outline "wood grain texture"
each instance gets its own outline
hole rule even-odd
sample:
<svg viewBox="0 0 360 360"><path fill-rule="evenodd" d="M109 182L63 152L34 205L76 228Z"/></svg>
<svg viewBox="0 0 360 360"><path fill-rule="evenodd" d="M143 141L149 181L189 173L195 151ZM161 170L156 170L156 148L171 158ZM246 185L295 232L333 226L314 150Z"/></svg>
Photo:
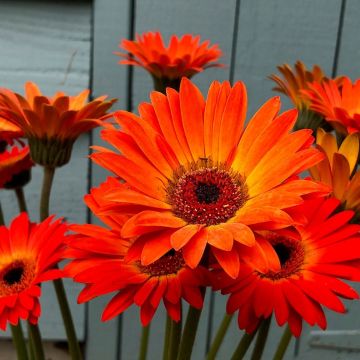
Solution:
<svg viewBox="0 0 360 360"><path fill-rule="evenodd" d="M120 99L113 109L120 108L125 109L127 99L127 86L128 68L117 64L119 58L112 53L118 50L118 44L122 38L128 37L129 10L129 0L95 0L93 3L94 8L93 29L93 62L92 73L93 95L94 97L106 94L113 98ZM88 304L87 340L86 347L86 360L96 360L100 359L113 360L118 359L119 345L121 341L119 337L119 317L105 323L100 321L102 312L108 302L111 298L111 296L96 298ZM92 163L91 182L91 186L97 186L107 178L111 173ZM99 135L100 129L93 132L92 144L96 145L109 146L100 140ZM136 338L131 336L125 339L136 344ZM91 221L97 224L101 224L93 215Z"/></svg>
<svg viewBox="0 0 360 360"><path fill-rule="evenodd" d="M267 79L267 76L276 71L276 66L285 63L292 65L299 59L309 66L318 63L329 75L331 73L334 57L341 2L336 0L320 0L315 2L310 0L301 1L291 0L241 0L235 62L235 80L241 80L245 82L248 92L248 119L266 99L278 94L272 92L273 82ZM218 356L219 359L226 359L230 357L241 335L237 326L237 321L233 321ZM283 330L273 325L271 329L265 355L266 359L272 357ZM214 334L224 314L226 299L217 294L214 312ZM294 353L294 341L287 351L286 358L291 359ZM292 106L286 97L282 96L283 110ZM301 347L305 346L307 340L301 341Z"/></svg>
<svg viewBox="0 0 360 360"><path fill-rule="evenodd" d="M171 34L181 35L185 33L199 34L202 40L208 39L213 43L218 43L225 55L222 59L223 64L230 64L231 46L234 22L235 0L221 2L214 0L199 1L189 0L179 2L171 1L152 0L136 2L135 31L140 33L152 30L160 30L167 42ZM138 309L132 309L123 315L123 336L121 352L122 359L134 359L137 352L138 343L128 341L127 334L135 338L140 332ZM150 92L153 88L152 80L149 74L142 68L134 68L132 103L134 107L132 111L136 112L138 104L143 101L148 101ZM159 308L152 324L152 329L150 335L150 346L149 351L150 359L160 359L162 355L162 350L165 322L164 308ZM194 76L193 81L200 87L205 97L210 83L214 80L228 80L230 67L216 69L208 69L202 73ZM209 307L206 306L200 320L198 336L195 343L193 357L195 359L204 357L209 319ZM207 305L209 301L209 295L206 300ZM184 311L184 322L186 315Z"/></svg>
<svg viewBox="0 0 360 360"><path fill-rule="evenodd" d="M81 2L7 1L0 1L0 85L22 93L24 81L35 81L46 95L51 96L55 91L62 90L73 95L88 87L89 79L90 17L91 3ZM82 223L86 222L86 209L83 202L83 196L87 190L87 176L89 135L84 135L78 139L74 147L71 163L57 170L53 189L50 213L65 217L71 222ZM52 284L44 284L42 300L42 314L40 326L45 339L66 339ZM37 220L39 195L42 178L42 169L37 167L33 169L31 183L25 187L25 194L33 220ZM84 329L85 317L84 306L76 305L76 299L80 286L67 281L67 288L79 338L84 339ZM0 191L0 199L6 214L7 222L18 213L15 197L12 191Z"/></svg>

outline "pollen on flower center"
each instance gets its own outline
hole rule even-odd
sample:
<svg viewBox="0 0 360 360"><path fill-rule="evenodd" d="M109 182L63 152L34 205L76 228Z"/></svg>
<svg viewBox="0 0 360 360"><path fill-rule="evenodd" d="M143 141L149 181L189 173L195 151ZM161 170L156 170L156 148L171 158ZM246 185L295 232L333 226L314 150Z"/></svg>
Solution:
<svg viewBox="0 0 360 360"><path fill-rule="evenodd" d="M35 276L35 266L32 262L19 260L16 260L7 265L2 269L0 271L0 296L5 296L14 294L22 291L30 285Z"/></svg>
<svg viewBox="0 0 360 360"><path fill-rule="evenodd" d="M175 215L183 219L189 223L196 224L214 225L226 221L235 215L236 211L244 205L248 198L247 190L242 176L220 166L212 166L207 161L205 164L200 162L193 165L190 170L181 169L174 177L174 179L169 185L167 190L168 194L168 201L172 206L172 210Z"/></svg>
<svg viewBox="0 0 360 360"><path fill-rule="evenodd" d="M148 274L152 276L163 276L167 275L176 274L179 270L183 268L185 264L181 251L176 252L175 250L170 250L170 251L150 265L144 266L139 263L138 266L141 271Z"/></svg>
<svg viewBox="0 0 360 360"><path fill-rule="evenodd" d="M304 263L305 252L303 245L301 241L279 236L280 237L276 237L268 239L279 258L280 263L281 267L279 271L270 271L265 274L261 274L261 278L262 277L268 278L274 280L278 280L289 277L297 273L301 268Z"/></svg>

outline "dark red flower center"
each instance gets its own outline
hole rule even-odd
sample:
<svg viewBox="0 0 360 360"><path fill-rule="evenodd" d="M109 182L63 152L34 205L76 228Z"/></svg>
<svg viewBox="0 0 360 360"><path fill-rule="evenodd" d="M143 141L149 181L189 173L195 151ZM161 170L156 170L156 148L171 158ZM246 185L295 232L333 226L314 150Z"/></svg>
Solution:
<svg viewBox="0 0 360 360"><path fill-rule="evenodd" d="M171 182L168 188L168 202L172 205L172 209L175 215L183 219L189 223L196 224L215 225L226 221L230 218L234 216L237 210L242 207L248 198L248 194L244 180L241 175L235 174L229 170L219 167L205 167L196 168L199 165L194 165L195 168L189 171L184 171L176 176L173 182Z"/></svg>
<svg viewBox="0 0 360 360"><path fill-rule="evenodd" d="M280 270L276 272L270 271L265 274L261 274L261 276L274 280L278 280L289 277L295 274L300 271L304 263L305 251L302 242L299 240L278 236L268 239L273 247L277 255L278 255L281 266Z"/></svg>
<svg viewBox="0 0 360 360"><path fill-rule="evenodd" d="M32 281L35 276L35 268L34 264L28 261L16 260L11 263L3 268L0 272L0 296L5 296L13 294L20 292L29 287Z"/></svg>
<svg viewBox="0 0 360 360"><path fill-rule="evenodd" d="M164 276L168 275L175 274L184 267L185 263L181 251L176 252L175 250L170 250L170 251L150 265L144 266L140 264L138 265L141 271L148 274L152 276Z"/></svg>

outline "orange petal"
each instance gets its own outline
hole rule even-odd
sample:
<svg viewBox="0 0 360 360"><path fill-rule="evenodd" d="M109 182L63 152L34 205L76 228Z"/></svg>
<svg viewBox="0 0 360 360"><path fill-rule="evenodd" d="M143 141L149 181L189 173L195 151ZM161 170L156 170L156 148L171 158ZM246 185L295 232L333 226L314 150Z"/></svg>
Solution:
<svg viewBox="0 0 360 360"><path fill-rule="evenodd" d="M255 237L253 231L247 226L243 224L239 223L225 223L220 226L231 232L234 240L246 246L253 246L255 243Z"/></svg>
<svg viewBox="0 0 360 360"><path fill-rule="evenodd" d="M232 250L233 244L233 237L232 233L225 228L223 228L219 226L210 226L206 228L205 228L207 235L207 242L211 245L221 250L228 251Z"/></svg>
<svg viewBox="0 0 360 360"><path fill-rule="evenodd" d="M212 247L211 249L216 259L225 272L232 278L234 279L238 276L240 268L240 263L239 256L236 250L234 249L231 251L223 251L219 249Z"/></svg>
<svg viewBox="0 0 360 360"><path fill-rule="evenodd" d="M178 250L185 246L194 235L198 233L203 226L202 225L194 224L189 224L175 231L172 235L170 240L172 245L175 250Z"/></svg>
<svg viewBox="0 0 360 360"><path fill-rule="evenodd" d="M193 269L197 267L201 260L205 250L207 243L207 239L206 232L203 230L198 231L183 248L183 256L186 263L189 267Z"/></svg>

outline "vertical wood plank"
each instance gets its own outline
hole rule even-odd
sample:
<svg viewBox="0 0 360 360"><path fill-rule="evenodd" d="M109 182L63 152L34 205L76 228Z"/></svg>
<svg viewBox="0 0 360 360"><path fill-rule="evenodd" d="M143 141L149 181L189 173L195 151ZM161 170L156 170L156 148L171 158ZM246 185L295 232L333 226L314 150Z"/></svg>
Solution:
<svg viewBox="0 0 360 360"><path fill-rule="evenodd" d="M187 0L179 2L171 1L152 0L136 2L136 8L135 29L136 33L159 30L167 43L171 34L181 35L186 33L199 34L202 40L209 39L211 43L218 43L225 56L220 60L228 67L217 69L208 69L202 73L194 76L193 81L200 87L205 97L210 83L214 80L225 80L229 78L231 49L234 21L235 0L221 2L214 0ZM123 339L121 353L121 359L133 359L137 351L137 344L132 341L126 341L126 332L133 336L139 336L140 332L138 309L132 309L123 315ZM140 68L134 68L133 91L132 97L133 111L136 111L138 104L144 101L149 101L149 93L153 88L152 79L146 71ZM165 322L165 312L160 306L152 323L149 352L151 359L160 359L162 355L162 350ZM209 294L206 298L206 304L200 321L198 335L194 348L193 359L204 358L209 319ZM184 320L187 314L184 310Z"/></svg>
<svg viewBox="0 0 360 360"><path fill-rule="evenodd" d="M309 330L303 341L303 345L300 350L299 359L318 358L325 358L329 360L342 359L347 359L351 360L359 358L360 347L358 346L360 335L359 301L344 301L347 310L347 314L338 314L331 311L326 311L328 326L325 332L317 332L318 328ZM345 0L345 8L343 26L341 33L339 52L337 63L337 75L345 75L355 80L360 77L360 69L358 65L360 62L360 37L354 34L359 34L359 29L360 3L355 0ZM360 293L360 285L355 283L350 284Z"/></svg>
<svg viewBox="0 0 360 360"><path fill-rule="evenodd" d="M50 96L61 90L73 96L88 87L89 77L90 23L91 4L87 2L67 2L19 1L0 1L0 72L1 86L22 93L24 83L30 80L37 83L45 95ZM70 163L56 171L50 209L52 214L65 217L72 223L82 223L86 221L86 209L81 198L87 189L87 155L90 136L86 135L80 137L75 144ZM66 340L61 317L52 283L45 283L43 289L42 302L42 315L40 319L40 328L45 339ZM32 220L38 221L40 190L42 179L42 168L38 166L32 170L32 181L24 189ZM84 306L76 305L76 297L81 287L66 280L66 286L79 340L84 340L84 327L85 317ZM14 192L2 190L0 194L0 200L4 209L7 223L19 213Z"/></svg>
<svg viewBox="0 0 360 360"><path fill-rule="evenodd" d="M129 0L94 0L93 5L93 42L92 91L94 97L106 94L113 98L118 98L119 100L113 109L126 107L127 87L127 71L126 67L118 65L118 57L112 53L118 50L118 44L121 39L128 36L129 10ZM119 317L103 324L100 319L103 310L112 296L106 296L95 299L88 304L88 315L87 332L86 355L86 360L96 360L100 359L113 360L118 359L119 345L121 340L119 337ZM107 178L110 173L96 165L91 164L91 186L97 186ZM93 132L92 144L97 145L105 145L99 138L100 129ZM90 222L100 224L100 223L93 215Z"/></svg>
<svg viewBox="0 0 360 360"><path fill-rule="evenodd" d="M271 90L274 84L266 77L276 71L276 65L285 63L293 64L299 59L309 66L317 63L330 75L333 63L341 2L336 0L320 0L315 2L310 0L299 1L293 0L241 0L238 29L234 73L234 80L243 80L248 88L248 118L269 98L276 94ZM242 334L239 332L236 319L231 325L229 331L219 352L218 359L226 359L230 357ZM283 329L272 325L264 358L271 358L275 350ZM217 294L214 312L214 333L219 325L225 310L226 299ZM293 359L294 349L294 341L287 351L286 358ZM283 109L291 106L289 101L282 96Z"/></svg>

